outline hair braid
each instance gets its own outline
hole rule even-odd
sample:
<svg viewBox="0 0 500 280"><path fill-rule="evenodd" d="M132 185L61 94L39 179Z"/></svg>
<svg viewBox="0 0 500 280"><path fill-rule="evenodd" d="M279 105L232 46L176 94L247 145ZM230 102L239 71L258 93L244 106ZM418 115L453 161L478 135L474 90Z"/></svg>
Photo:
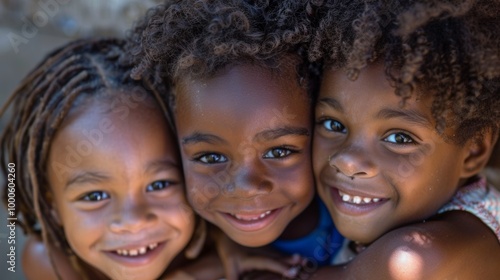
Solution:
<svg viewBox="0 0 500 280"><path fill-rule="evenodd" d="M129 94L135 90L146 89L152 100L158 102L167 115L168 95L159 93L166 92L164 86L157 82L133 80L130 76L131 63L124 55L124 41L111 39L95 39L74 41L52 52L21 82L7 102L0 110L0 115L4 116L9 107L14 112L0 138L0 147L3 155L0 162L3 167L2 172L6 172L8 163L15 162L18 175L16 193L17 206L15 210L19 223L25 232L41 236L49 250L49 243L60 248L67 254L72 254L63 229L53 215L51 188L46 174L48 170L48 158L53 138L69 113L89 98L107 98L112 94ZM7 183L4 181L3 198L6 205L8 196ZM82 270L83 276L88 278L92 272ZM53 264L57 274L57 265Z"/></svg>

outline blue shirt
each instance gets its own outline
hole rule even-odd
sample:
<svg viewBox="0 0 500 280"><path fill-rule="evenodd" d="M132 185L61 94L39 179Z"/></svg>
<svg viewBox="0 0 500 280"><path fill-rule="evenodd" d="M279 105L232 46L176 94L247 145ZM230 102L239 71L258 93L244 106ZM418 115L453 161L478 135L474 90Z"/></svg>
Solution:
<svg viewBox="0 0 500 280"><path fill-rule="evenodd" d="M314 264L312 265L322 266L329 265L342 246L344 238L337 230L334 225L328 210L322 201L318 197L314 201L319 204L319 220L315 229L310 233L302 238L291 240L276 240L270 245L272 246L281 252L289 255L298 254L306 258Z"/></svg>

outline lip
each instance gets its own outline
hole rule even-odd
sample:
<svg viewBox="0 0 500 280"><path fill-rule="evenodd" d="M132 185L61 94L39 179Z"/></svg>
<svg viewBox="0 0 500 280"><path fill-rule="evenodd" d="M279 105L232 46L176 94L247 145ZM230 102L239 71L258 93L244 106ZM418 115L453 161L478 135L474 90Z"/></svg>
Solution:
<svg viewBox="0 0 500 280"><path fill-rule="evenodd" d="M273 223L282 211L283 207L270 210L255 211L249 212L237 212L237 211L229 213L225 212L221 212L221 216L227 221L234 227L241 231L248 232L252 232L261 230L267 227ZM257 218L264 213L271 211L270 213L265 215L263 218ZM235 216L239 216L245 219L239 219ZM251 220L256 217L257 219Z"/></svg>
<svg viewBox="0 0 500 280"><path fill-rule="evenodd" d="M357 191L352 190L347 188L342 188L335 186L328 186L330 195L336 208L341 212L347 215L352 216L356 216L365 215L370 213L376 210L386 204L390 200L387 196L378 194L369 194ZM352 197L356 196L362 198L378 198L367 203L362 202L360 203L355 203L348 201L344 201L340 195L339 191Z"/></svg>
<svg viewBox="0 0 500 280"><path fill-rule="evenodd" d="M122 265L129 267L138 267L146 265L151 264L165 248L168 241L164 241L162 242L157 242L157 247L151 250L147 249L149 250L144 254L135 256L126 256L120 255L115 251L119 249L113 250L107 250L103 251L107 256ZM132 249L136 248L141 246L129 246L131 245L118 248L123 250Z"/></svg>

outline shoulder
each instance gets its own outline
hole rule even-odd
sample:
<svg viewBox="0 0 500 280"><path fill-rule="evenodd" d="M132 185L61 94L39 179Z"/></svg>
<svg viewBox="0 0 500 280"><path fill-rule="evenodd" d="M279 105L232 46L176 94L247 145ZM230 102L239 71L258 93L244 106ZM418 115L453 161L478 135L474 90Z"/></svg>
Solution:
<svg viewBox="0 0 500 280"><path fill-rule="evenodd" d="M433 220L422 223L413 224L396 229L382 236L350 262L342 267L347 276L359 275L361 280L364 276L373 279L494 279L500 275L500 247L499 242L494 233L476 217L469 213L462 211L452 211L438 216Z"/></svg>
<svg viewBox="0 0 500 280"><path fill-rule="evenodd" d="M22 259L23 271L27 279L31 280L44 279L42 280L58 279L55 271L50 260L48 251L45 245L38 236L29 235L26 240L22 255ZM54 262L57 264L59 273L63 279L81 279L72 268L69 258L62 252L53 247L51 251Z"/></svg>

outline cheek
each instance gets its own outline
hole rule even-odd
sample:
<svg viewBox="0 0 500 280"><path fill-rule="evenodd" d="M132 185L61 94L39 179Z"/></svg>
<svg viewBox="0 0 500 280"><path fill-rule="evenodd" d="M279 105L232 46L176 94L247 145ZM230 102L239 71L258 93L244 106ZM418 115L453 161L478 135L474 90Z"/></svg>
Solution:
<svg viewBox="0 0 500 280"><path fill-rule="evenodd" d="M192 207L198 211L205 210L210 202L214 199L220 195L220 189L217 183L209 176L194 174L188 175L186 174L185 178L186 184L187 196L189 203Z"/></svg>

